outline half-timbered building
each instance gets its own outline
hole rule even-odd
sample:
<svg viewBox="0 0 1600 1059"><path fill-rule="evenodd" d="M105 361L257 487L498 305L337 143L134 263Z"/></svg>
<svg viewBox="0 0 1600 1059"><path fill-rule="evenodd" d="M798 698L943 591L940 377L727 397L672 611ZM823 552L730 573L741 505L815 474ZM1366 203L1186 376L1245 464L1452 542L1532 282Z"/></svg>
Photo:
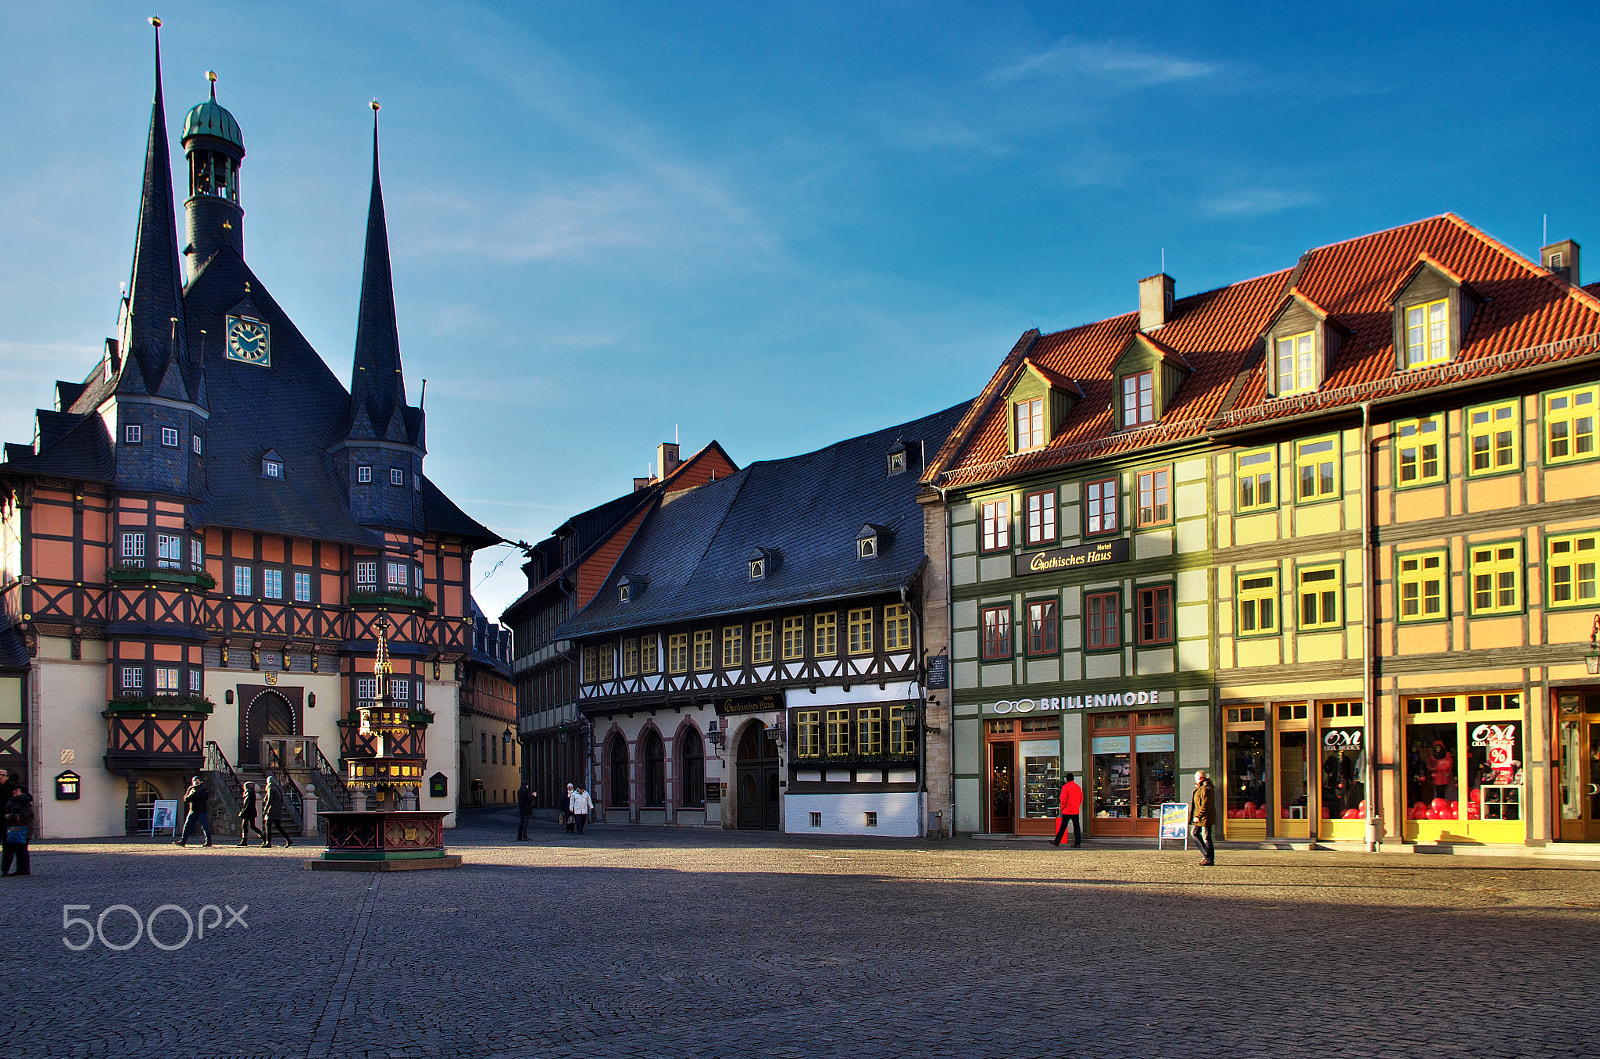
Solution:
<svg viewBox="0 0 1600 1059"><path fill-rule="evenodd" d="M1531 845L1600 838L1600 670L1597 542L1600 538L1600 300L1578 284L1577 244L1553 243L1536 262L1449 214L1309 251L1289 268L1180 299L1166 274L1139 282L1139 310L1052 334L1024 333L926 475L930 542L948 539L958 827L982 833L1048 834L1063 771L1084 775L1090 836L1155 835L1162 803L1187 799L1194 769L1212 769L1225 793L1224 835L1231 840L1369 845Z"/></svg>
<svg viewBox="0 0 1600 1059"><path fill-rule="evenodd" d="M928 783L940 780L923 768L923 538L916 480L926 454L938 450L964 406L794 457L752 464L730 477L701 486L650 510L589 604L555 631L579 656L578 703L593 727L596 805L606 820L840 834L917 835L923 832Z"/></svg>
<svg viewBox="0 0 1600 1059"><path fill-rule="evenodd" d="M245 151L239 124L213 97L187 112L182 133L189 193L180 255L157 47L155 84L132 269L113 337L83 380L57 382L53 408L39 411L33 442L7 445L0 475L4 610L27 656L17 736L6 741L39 789L39 829L54 838L146 831L155 801L178 798L190 773L214 769L220 793L252 769L284 769L300 798L342 802L342 756L360 745L353 708L374 695L375 621L388 619L395 694L444 735L432 748L420 731L400 748L427 770L420 808L453 809L456 790L457 663L473 646L468 591L472 551L499 539L453 504L424 474L424 414L406 397L394 310L375 127L366 252L350 387L343 386L245 261L240 173ZM0 725L18 712L1 697Z"/></svg>

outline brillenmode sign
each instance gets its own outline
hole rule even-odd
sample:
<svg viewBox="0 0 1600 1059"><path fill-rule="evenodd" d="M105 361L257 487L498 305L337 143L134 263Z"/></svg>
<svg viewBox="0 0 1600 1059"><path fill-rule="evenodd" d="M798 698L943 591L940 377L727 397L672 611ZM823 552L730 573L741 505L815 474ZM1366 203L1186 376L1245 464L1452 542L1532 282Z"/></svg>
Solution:
<svg viewBox="0 0 1600 1059"><path fill-rule="evenodd" d="M1152 705L1161 702L1161 691L1125 691L1106 694L1051 697L1010 701L1002 700L988 706L988 712L996 714L1042 712L1057 712L1069 710L1096 709L1112 706L1126 707Z"/></svg>
<svg viewBox="0 0 1600 1059"><path fill-rule="evenodd" d="M1014 557L1014 572L1016 576L1086 567L1099 564L1126 562L1129 557L1128 541L1125 537L1109 541L1069 548L1019 554Z"/></svg>

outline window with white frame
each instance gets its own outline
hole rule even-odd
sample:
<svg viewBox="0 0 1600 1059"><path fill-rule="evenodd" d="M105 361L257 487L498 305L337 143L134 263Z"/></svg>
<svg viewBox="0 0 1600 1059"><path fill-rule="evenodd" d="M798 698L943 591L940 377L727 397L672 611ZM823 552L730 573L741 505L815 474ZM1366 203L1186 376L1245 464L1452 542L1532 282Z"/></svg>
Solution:
<svg viewBox="0 0 1600 1059"><path fill-rule="evenodd" d="M263 569L262 590L263 597L277 599L282 598L283 592L282 570L273 568Z"/></svg>
<svg viewBox="0 0 1600 1059"><path fill-rule="evenodd" d="M390 681L390 697L395 700L410 700L410 681L402 678L397 678Z"/></svg>
<svg viewBox="0 0 1600 1059"><path fill-rule="evenodd" d="M247 566L234 566L234 595L247 596L252 593L252 569Z"/></svg>
<svg viewBox="0 0 1600 1059"><path fill-rule="evenodd" d="M1314 364L1314 335L1311 330L1299 334L1276 339L1276 396L1309 392L1316 388Z"/></svg>
<svg viewBox="0 0 1600 1059"><path fill-rule="evenodd" d="M356 561L355 566L355 582L358 587L375 587L377 582L377 561Z"/></svg>
<svg viewBox="0 0 1600 1059"><path fill-rule="evenodd" d="M143 688L143 667L126 666L121 668L121 687L126 690L138 690Z"/></svg>
<svg viewBox="0 0 1600 1059"><path fill-rule="evenodd" d="M1122 377L1123 421L1122 425L1125 429L1154 422L1156 418L1154 407L1153 372L1146 371Z"/></svg>
<svg viewBox="0 0 1600 1059"><path fill-rule="evenodd" d="M397 486L403 486L405 479L405 472L400 468L391 469L390 476L391 484Z"/></svg>
<svg viewBox="0 0 1600 1059"><path fill-rule="evenodd" d="M1045 445L1043 397L1031 398L1014 403L1015 451L1020 452Z"/></svg>
<svg viewBox="0 0 1600 1059"><path fill-rule="evenodd" d="M263 459L262 472L264 477L277 479L283 477L284 466L281 460L267 459Z"/></svg>
<svg viewBox="0 0 1600 1059"><path fill-rule="evenodd" d="M1057 537L1057 507L1055 490L1026 493L1024 498L1025 518L1025 540L1028 545L1036 545L1055 541Z"/></svg>
<svg viewBox="0 0 1600 1059"><path fill-rule="evenodd" d="M198 694L202 692L203 688L203 674L200 669L196 668L190 670L189 679L189 690L193 693Z"/></svg>
<svg viewBox="0 0 1600 1059"><path fill-rule="evenodd" d="M374 701L377 697L377 677L357 677L357 698L361 701Z"/></svg>
<svg viewBox="0 0 1600 1059"><path fill-rule="evenodd" d="M124 430L124 442L128 444L138 444L142 443L142 426L138 424L126 424Z"/></svg>
<svg viewBox="0 0 1600 1059"><path fill-rule="evenodd" d="M387 567L387 582L390 587L397 588L404 590L409 586L408 567L404 562L388 562Z"/></svg>
<svg viewBox="0 0 1600 1059"><path fill-rule="evenodd" d="M357 469L357 479L359 483L370 483L372 480L372 467L369 465L360 465Z"/></svg>
<svg viewBox="0 0 1600 1059"><path fill-rule="evenodd" d="M163 447L178 448L180 443L179 432L176 428L168 427L161 427L161 444Z"/></svg>
<svg viewBox="0 0 1600 1059"><path fill-rule="evenodd" d="M158 534L158 568L175 569L182 568L183 540L180 535Z"/></svg>
<svg viewBox="0 0 1600 1059"><path fill-rule="evenodd" d="M312 584L311 574L304 572L295 572L294 577L294 599L298 602L310 602L312 598L311 594Z"/></svg>
<svg viewBox="0 0 1600 1059"><path fill-rule="evenodd" d="M174 693L180 690L180 672L179 668L163 667L156 667L155 672L156 690L162 692L170 692Z"/></svg>
<svg viewBox="0 0 1600 1059"><path fill-rule="evenodd" d="M200 433L196 433L191 436L191 444L193 453L198 456L203 454L202 439Z"/></svg>

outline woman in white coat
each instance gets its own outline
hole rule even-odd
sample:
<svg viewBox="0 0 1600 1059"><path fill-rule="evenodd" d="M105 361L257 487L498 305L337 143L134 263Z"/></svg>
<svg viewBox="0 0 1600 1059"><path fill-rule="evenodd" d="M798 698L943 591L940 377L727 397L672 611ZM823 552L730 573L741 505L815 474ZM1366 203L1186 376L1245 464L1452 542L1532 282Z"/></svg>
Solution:
<svg viewBox="0 0 1600 1059"><path fill-rule="evenodd" d="M572 817L576 833L582 834L589 814L593 807L593 803L587 791L582 786L576 786L569 795L569 811Z"/></svg>

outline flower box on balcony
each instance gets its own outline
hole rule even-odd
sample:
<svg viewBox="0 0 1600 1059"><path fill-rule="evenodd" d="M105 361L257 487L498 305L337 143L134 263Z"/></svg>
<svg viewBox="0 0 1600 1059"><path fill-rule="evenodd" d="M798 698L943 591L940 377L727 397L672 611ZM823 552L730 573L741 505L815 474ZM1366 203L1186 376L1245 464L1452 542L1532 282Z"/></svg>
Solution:
<svg viewBox="0 0 1600 1059"><path fill-rule="evenodd" d="M135 697L125 696L110 700L107 705L107 713L119 713L173 712L200 715L208 715L214 711L214 704L203 697L191 695L158 695L146 697Z"/></svg>
<svg viewBox="0 0 1600 1059"><path fill-rule="evenodd" d="M352 591L347 597L348 604L353 607L398 607L418 610L424 613L431 612L435 606L434 600L425 594L412 595L408 594L359 591Z"/></svg>
<svg viewBox="0 0 1600 1059"><path fill-rule="evenodd" d="M214 588L216 583L214 577L204 570L190 570L118 564L107 569L107 580L114 582L159 583L189 585L209 590Z"/></svg>

